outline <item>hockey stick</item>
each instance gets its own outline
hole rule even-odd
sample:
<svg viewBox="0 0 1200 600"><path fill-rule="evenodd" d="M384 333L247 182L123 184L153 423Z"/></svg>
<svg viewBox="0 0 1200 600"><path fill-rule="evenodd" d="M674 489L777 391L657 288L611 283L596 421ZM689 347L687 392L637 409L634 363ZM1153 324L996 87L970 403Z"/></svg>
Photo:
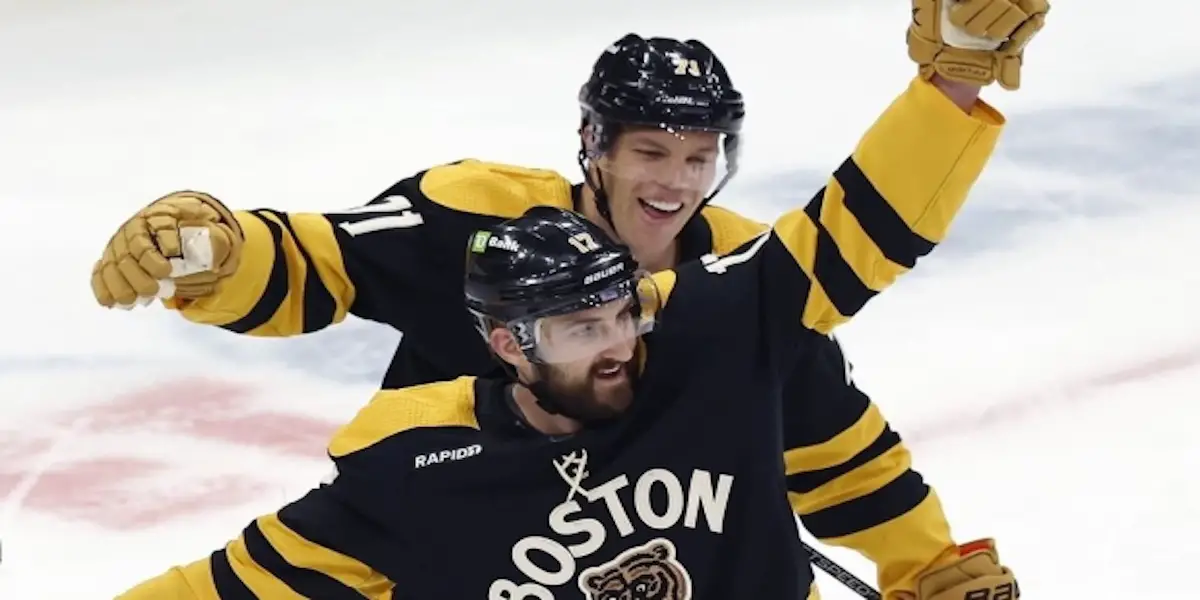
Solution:
<svg viewBox="0 0 1200 600"><path fill-rule="evenodd" d="M802 541L802 546L809 555L811 563L834 578L866 600L882 600L882 595L871 586L848 571L811 546Z"/></svg>

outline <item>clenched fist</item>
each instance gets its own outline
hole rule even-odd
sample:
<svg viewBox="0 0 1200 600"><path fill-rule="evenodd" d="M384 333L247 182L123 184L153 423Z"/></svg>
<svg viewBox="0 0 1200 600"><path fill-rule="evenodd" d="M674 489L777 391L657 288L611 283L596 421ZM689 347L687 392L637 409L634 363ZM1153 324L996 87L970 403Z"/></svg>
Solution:
<svg viewBox="0 0 1200 600"><path fill-rule="evenodd" d="M212 294L218 281L236 271L244 239L242 230L232 212L219 201L208 194L192 191L178 191L157 199L125 222L109 241L93 270L91 284L96 301L106 307L128 307L157 297L200 298Z"/></svg>
<svg viewBox="0 0 1200 600"><path fill-rule="evenodd" d="M1020 596L1020 590L1012 571L1000 564L993 540L983 539L961 545L958 549L959 556L954 562L931 570L919 576L916 582L916 597L905 592L900 593L901 598L916 600L1017 600Z"/></svg>
<svg viewBox="0 0 1200 600"><path fill-rule="evenodd" d="M1026 44L1044 27L1046 15L1050 8L1048 0L912 0L912 20L907 35L908 52L911 59L918 64L921 76L929 80L935 73L946 79L984 86L996 81L1004 89L1015 90L1020 87L1020 76Z"/></svg>

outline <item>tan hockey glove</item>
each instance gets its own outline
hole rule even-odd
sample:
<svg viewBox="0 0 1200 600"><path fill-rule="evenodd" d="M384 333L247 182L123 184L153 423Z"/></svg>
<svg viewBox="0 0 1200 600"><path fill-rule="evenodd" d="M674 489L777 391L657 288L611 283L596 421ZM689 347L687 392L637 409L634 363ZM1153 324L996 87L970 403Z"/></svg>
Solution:
<svg viewBox="0 0 1200 600"><path fill-rule="evenodd" d="M91 283L96 302L106 307L130 308L136 304L145 304L156 298L176 297L186 299L200 298L211 294L220 279L233 273L237 267L244 238L241 228L231 211L215 198L205 193L190 191L178 191L159 198L133 216L111 238L93 269Z"/></svg>
<svg viewBox="0 0 1200 600"><path fill-rule="evenodd" d="M915 600L1017 600L1021 595L1013 572L1000 564L993 539L983 539L963 544L958 548L959 556L954 562L929 570L918 577L916 581L917 596L913 597L906 592L901 597Z"/></svg>
<svg viewBox="0 0 1200 600"><path fill-rule="evenodd" d="M1005 89L1014 90L1020 88L1020 74L1026 45L1043 27L1050 7L1048 0L912 0L912 21L907 34L908 54L919 66L919 74L928 80L936 73L947 79L984 86L996 81Z"/></svg>

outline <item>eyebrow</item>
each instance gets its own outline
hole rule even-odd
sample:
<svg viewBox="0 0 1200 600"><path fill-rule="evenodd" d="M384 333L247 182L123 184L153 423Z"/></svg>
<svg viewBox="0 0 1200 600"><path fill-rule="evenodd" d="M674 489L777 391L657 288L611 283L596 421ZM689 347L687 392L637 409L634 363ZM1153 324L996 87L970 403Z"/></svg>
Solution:
<svg viewBox="0 0 1200 600"><path fill-rule="evenodd" d="M602 321L603 319L597 316L579 316L571 315L565 321L565 325L574 325L594 323Z"/></svg>
<svg viewBox="0 0 1200 600"><path fill-rule="evenodd" d="M601 322L608 319L610 315L597 315L593 313L585 316L578 313L564 315L563 322L567 325L585 324ZM635 300L631 298L625 302L620 311L615 314L619 315L623 312L633 307Z"/></svg>
<svg viewBox="0 0 1200 600"><path fill-rule="evenodd" d="M640 144L650 146L654 148L668 153L672 151L672 149L650 138L635 137L633 141L636 144ZM713 153L717 151L717 146L714 142L712 145L708 145L695 151L697 153Z"/></svg>

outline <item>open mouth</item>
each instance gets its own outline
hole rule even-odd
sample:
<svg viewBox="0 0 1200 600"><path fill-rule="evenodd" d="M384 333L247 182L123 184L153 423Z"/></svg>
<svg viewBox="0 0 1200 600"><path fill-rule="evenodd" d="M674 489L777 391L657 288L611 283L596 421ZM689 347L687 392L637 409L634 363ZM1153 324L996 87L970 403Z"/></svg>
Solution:
<svg viewBox="0 0 1200 600"><path fill-rule="evenodd" d="M652 200L638 197L638 201L643 210L652 217L658 219L664 219L669 218L681 211L684 205L682 202L673 202L657 200Z"/></svg>
<svg viewBox="0 0 1200 600"><path fill-rule="evenodd" d="M623 377L625 365L622 363L615 363L604 367L598 368L594 371L596 379L607 380L615 379Z"/></svg>

